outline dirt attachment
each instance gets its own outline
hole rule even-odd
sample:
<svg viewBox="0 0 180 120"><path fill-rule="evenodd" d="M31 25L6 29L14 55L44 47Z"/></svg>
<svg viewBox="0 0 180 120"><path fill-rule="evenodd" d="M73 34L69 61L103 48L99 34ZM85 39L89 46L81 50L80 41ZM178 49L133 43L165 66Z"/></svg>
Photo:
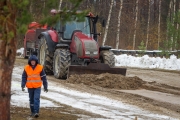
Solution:
<svg viewBox="0 0 180 120"><path fill-rule="evenodd" d="M68 83L78 84L82 84L86 85L91 86L95 85L98 86L105 88L115 89L119 89L132 90L141 88L146 82L143 81L143 80L136 76L134 77L127 77L120 75L118 75L106 73L104 74L97 75L91 74L84 74L80 75L74 74L76 75L71 75L67 80Z"/></svg>

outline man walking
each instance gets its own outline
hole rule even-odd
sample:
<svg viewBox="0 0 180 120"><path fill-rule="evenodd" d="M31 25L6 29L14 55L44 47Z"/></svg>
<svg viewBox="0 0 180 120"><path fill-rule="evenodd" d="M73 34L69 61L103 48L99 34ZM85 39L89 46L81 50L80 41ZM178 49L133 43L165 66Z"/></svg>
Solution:
<svg viewBox="0 0 180 120"><path fill-rule="evenodd" d="M31 116L38 117L39 117L40 98L41 88L41 87L43 83L44 89L45 90L43 91L48 92L48 88L47 90L48 85L45 72L44 73L43 66L41 66L38 62L37 56L33 55L29 58L28 62L28 65L25 66L24 71L22 75L22 84L21 82L22 91L24 91L25 86L25 84L28 89L30 105L31 112Z"/></svg>

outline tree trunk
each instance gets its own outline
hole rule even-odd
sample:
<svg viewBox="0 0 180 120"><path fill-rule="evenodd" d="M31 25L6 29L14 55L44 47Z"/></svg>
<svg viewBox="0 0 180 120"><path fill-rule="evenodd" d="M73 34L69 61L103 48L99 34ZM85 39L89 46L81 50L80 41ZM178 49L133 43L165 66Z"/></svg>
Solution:
<svg viewBox="0 0 180 120"><path fill-rule="evenodd" d="M177 48L178 44L178 39L179 27L179 23L178 21L177 23L176 32L175 45L175 50L179 49ZM178 7L178 14L180 14L180 3L177 4L179 4ZM179 17L178 20L179 21Z"/></svg>
<svg viewBox="0 0 180 120"><path fill-rule="evenodd" d="M45 9L46 5L46 0L44 0L44 4L43 9Z"/></svg>
<svg viewBox="0 0 180 120"><path fill-rule="evenodd" d="M0 28L1 26L0 35L0 120L10 120L10 107L11 89L11 76L14 64L16 53L16 42L15 38L16 34L15 17L17 11L15 10L10 1L6 0L2 1L0 1L0 7L1 11L0 16ZM8 6L6 7L9 8L6 12L2 9L4 6Z"/></svg>
<svg viewBox="0 0 180 120"><path fill-rule="evenodd" d="M107 37L108 30L110 21L112 10L113 5L114 1L115 0L111 0L110 8L108 16L107 24L106 24L104 36L102 46L104 46L106 41Z"/></svg>
<svg viewBox="0 0 180 120"><path fill-rule="evenodd" d="M159 14L158 27L158 48L159 50L160 37L160 33L161 35L160 30L161 25L160 27L161 23L161 0L159 0Z"/></svg>
<svg viewBox="0 0 180 120"><path fill-rule="evenodd" d="M173 16L172 21L172 26L174 29L174 23L175 25L174 21L175 23L175 14L176 4L176 0L174 0L174 4L173 9L174 7L173 11L173 15L172 18ZM171 50L170 48L171 51L174 50L174 33L172 33L171 38Z"/></svg>
<svg viewBox="0 0 180 120"><path fill-rule="evenodd" d="M62 0L60 0L59 3L59 10L61 10Z"/></svg>
<svg viewBox="0 0 180 120"><path fill-rule="evenodd" d="M148 20L147 29L147 33L146 46L146 50L147 50L149 39L149 30L150 18L150 12L151 4L151 0L149 0L149 5L148 16Z"/></svg>
<svg viewBox="0 0 180 120"><path fill-rule="evenodd" d="M30 5L29 9L31 14L33 14L32 9L33 5L33 1L31 0L30 1Z"/></svg>
<svg viewBox="0 0 180 120"><path fill-rule="evenodd" d="M133 51L135 48L135 43L136 41L135 42L136 38L136 32L137 28L136 27L137 27L138 13L138 4L139 0L136 0L136 11L135 24L134 36L133 37Z"/></svg>
<svg viewBox="0 0 180 120"><path fill-rule="evenodd" d="M116 48L117 50L119 46L119 42L120 30L120 25L121 17L121 13L123 5L123 0L121 0L120 10L119 11L118 18L118 22L117 31L116 44Z"/></svg>
<svg viewBox="0 0 180 120"><path fill-rule="evenodd" d="M166 41L168 45L167 48L168 51L170 47L169 46L169 25L167 23L167 28ZM172 4L172 0L170 0L169 6L168 15L169 23L171 20L171 12Z"/></svg>

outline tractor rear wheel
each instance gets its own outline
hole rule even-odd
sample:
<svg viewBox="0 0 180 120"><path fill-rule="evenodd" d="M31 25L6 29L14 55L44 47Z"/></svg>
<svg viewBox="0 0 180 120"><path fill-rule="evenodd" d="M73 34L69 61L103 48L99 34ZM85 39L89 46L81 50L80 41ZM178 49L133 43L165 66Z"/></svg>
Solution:
<svg viewBox="0 0 180 120"><path fill-rule="evenodd" d="M50 53L48 49L48 46L46 42L46 38L45 37L41 37L40 42L39 40L38 55L38 59L40 64L43 65L44 69L46 74L51 75L53 74L53 70L52 72L53 69L52 67L53 65L53 53Z"/></svg>
<svg viewBox="0 0 180 120"><path fill-rule="evenodd" d="M105 50L100 52L100 57L101 63L103 63L107 64L111 67L114 67L115 65L115 60L114 53L108 50Z"/></svg>
<svg viewBox="0 0 180 120"><path fill-rule="evenodd" d="M23 55L24 59L28 59L28 56L26 56L26 51L25 49Z"/></svg>
<svg viewBox="0 0 180 120"><path fill-rule="evenodd" d="M55 78L62 79L66 79L68 74L69 67L71 62L71 59L69 50L65 49L56 49L55 53L54 54L53 69L54 74Z"/></svg>

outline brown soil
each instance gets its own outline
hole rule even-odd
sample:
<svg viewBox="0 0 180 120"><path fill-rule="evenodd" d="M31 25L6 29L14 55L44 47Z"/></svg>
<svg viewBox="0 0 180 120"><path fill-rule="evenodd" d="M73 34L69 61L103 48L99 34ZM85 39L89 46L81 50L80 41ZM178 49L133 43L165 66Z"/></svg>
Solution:
<svg viewBox="0 0 180 120"><path fill-rule="evenodd" d="M31 117L30 114L30 108L26 108L22 107L11 106L10 115L11 113L11 120L36 120L34 119L43 120L77 120L78 118L82 118L82 116L86 116L87 117L83 117L88 119L90 116L95 119L96 118L103 118L102 116L84 111L80 109L73 108L70 106L65 105L61 104L60 106L62 107L44 107L46 108L42 107L40 109L40 113L38 118Z"/></svg>
<svg viewBox="0 0 180 120"><path fill-rule="evenodd" d="M67 81L69 83L78 84L82 84L90 86L94 85L99 86L104 88L117 89L127 89L125 90L134 89L138 89L142 87L142 85L146 83L147 82L145 82L141 79L136 76L134 77L127 77L120 75L118 75L106 73L104 74L97 75L91 74L74 75L71 75Z"/></svg>
<svg viewBox="0 0 180 120"><path fill-rule="evenodd" d="M64 112L66 111L62 109L64 108L41 108L40 112L40 116L36 119L41 120L60 120L58 119L65 120L77 120L78 116L76 115L74 115L73 111L71 114L67 114L67 112ZM24 108L16 107L12 106L11 109L11 120L32 120L37 118L30 117L29 114L30 116L30 112L29 108Z"/></svg>

